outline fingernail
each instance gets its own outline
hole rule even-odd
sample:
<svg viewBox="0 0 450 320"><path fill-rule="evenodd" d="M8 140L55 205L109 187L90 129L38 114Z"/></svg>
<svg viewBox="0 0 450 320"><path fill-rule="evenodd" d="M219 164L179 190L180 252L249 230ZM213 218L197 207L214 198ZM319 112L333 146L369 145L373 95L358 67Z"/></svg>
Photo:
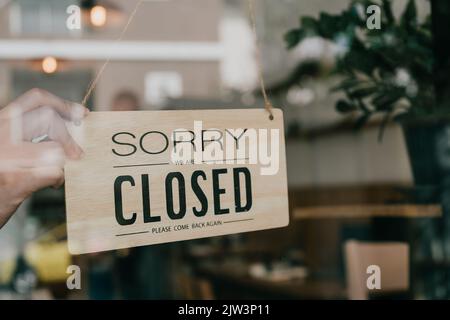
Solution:
<svg viewBox="0 0 450 320"><path fill-rule="evenodd" d="M82 156L84 153L82 149L77 145L73 145L73 146L70 151L70 158L73 160L80 160Z"/></svg>
<svg viewBox="0 0 450 320"><path fill-rule="evenodd" d="M71 115L73 121L80 121L85 117L86 113L86 108L80 104L74 103L73 102L72 107L73 105Z"/></svg>
<svg viewBox="0 0 450 320"><path fill-rule="evenodd" d="M64 178L60 178L62 179L53 186L54 189L58 189L62 187L63 186L65 181L64 182Z"/></svg>
<svg viewBox="0 0 450 320"><path fill-rule="evenodd" d="M82 148L78 146L77 147L78 159L80 159L84 156L84 152Z"/></svg>

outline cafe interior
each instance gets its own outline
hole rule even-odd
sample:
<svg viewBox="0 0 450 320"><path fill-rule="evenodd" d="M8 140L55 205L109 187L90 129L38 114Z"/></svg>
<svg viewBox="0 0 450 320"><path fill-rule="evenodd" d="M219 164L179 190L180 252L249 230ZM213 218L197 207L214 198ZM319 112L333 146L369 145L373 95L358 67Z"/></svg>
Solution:
<svg viewBox="0 0 450 320"><path fill-rule="evenodd" d="M68 249L64 188L41 190L23 203L14 216L0 231L0 299L209 299L450 299L450 222L447 205L450 139L445 113L450 83L448 38L450 4L445 0L276 0L0 0L0 108L32 88L41 88L70 101L81 102L94 81L95 85L85 101L90 111L188 110L264 108L265 102L259 86L262 77L270 102L284 113L290 223L287 227L71 256ZM78 288L70 287L67 281L73 266L79 267L81 279Z"/></svg>

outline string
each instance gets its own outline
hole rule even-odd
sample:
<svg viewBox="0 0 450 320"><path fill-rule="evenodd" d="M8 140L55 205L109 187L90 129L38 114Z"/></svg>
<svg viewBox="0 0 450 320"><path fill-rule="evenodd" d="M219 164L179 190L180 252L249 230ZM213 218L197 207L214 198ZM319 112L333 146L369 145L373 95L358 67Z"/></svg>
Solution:
<svg viewBox="0 0 450 320"><path fill-rule="evenodd" d="M269 119L271 120L275 119L272 112L273 106L269 99L266 91L261 60L260 55L260 50L258 42L255 13L253 2L253 0L247 0L248 2L250 17L252 25L252 29L255 37L257 49L256 54L259 78L261 87L261 91L264 98L265 104L265 108L269 114ZM97 73L93 81L89 84L88 89L82 101L81 105L86 105L87 100L89 99L91 95L102 75L107 66L111 60L111 57L108 57L105 61L102 66ZM130 15L126 24L118 37L115 42L116 44L122 40L135 16L139 7L145 0L139 0L136 5L134 9ZM39 239L50 234L62 226L57 226L39 235L36 239Z"/></svg>
<svg viewBox="0 0 450 320"><path fill-rule="evenodd" d="M84 97L81 104L85 106L87 102L96 86L107 66L110 62L112 57L108 57L105 61L102 66L97 73L95 77L91 82L89 85L87 92ZM122 40L127 31L137 12L139 7L142 3L145 0L139 0L136 5L134 9L130 15L126 24L121 32L119 36L116 40L115 43L116 44Z"/></svg>
<svg viewBox="0 0 450 320"><path fill-rule="evenodd" d="M269 119L272 120L274 119L273 112L272 113L273 106L267 94L265 84L262 65L261 56L261 51L258 40L256 21L254 4L253 0L247 0L249 10L249 14L255 39L256 45L256 61L258 69L258 74L261 88L261 92L263 96L264 100L265 108L269 114Z"/></svg>
<svg viewBox="0 0 450 320"><path fill-rule="evenodd" d="M252 28L255 37L256 45L256 52L255 56L258 69L258 73L261 90L264 100L265 108L269 114L269 119L272 120L274 119L273 112L272 113L273 106L267 94L265 84L263 73L263 69L261 59L261 51L259 46L256 23L255 12L253 0L247 0L248 2L249 11ZM86 104L107 66L111 62L111 57L108 57L103 64L99 70L94 78L89 85L86 93L82 101L81 105L86 105ZM140 6L144 0L139 0L136 5L134 9L130 15L126 24L118 37L115 42L116 44L122 40L135 16Z"/></svg>

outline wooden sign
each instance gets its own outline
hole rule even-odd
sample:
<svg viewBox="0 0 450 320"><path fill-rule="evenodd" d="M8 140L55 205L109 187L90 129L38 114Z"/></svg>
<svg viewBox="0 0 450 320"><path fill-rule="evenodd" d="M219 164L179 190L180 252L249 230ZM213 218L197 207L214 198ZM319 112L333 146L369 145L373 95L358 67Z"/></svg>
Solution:
<svg viewBox="0 0 450 320"><path fill-rule="evenodd" d="M65 167L67 223L69 249L72 254L79 254L252 231L287 226L289 222L283 116L281 110L274 109L274 119L270 120L266 111L262 109L245 109L241 110L153 111L125 112L92 112L76 130L73 134L85 153L81 160L68 162Z"/></svg>

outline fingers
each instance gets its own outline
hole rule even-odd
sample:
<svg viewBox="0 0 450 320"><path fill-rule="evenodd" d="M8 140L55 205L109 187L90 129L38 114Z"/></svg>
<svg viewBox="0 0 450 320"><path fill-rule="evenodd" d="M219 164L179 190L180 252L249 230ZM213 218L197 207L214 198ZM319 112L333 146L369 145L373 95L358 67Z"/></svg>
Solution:
<svg viewBox="0 0 450 320"><path fill-rule="evenodd" d="M60 144L68 158L76 160L80 158L82 154L82 150L72 137L68 131L65 122L58 113L57 113L52 109L48 107L44 107L37 110L32 111L26 114L23 127L24 129L24 135L25 140L30 141L35 138L45 135L50 139Z"/></svg>
<svg viewBox="0 0 450 320"><path fill-rule="evenodd" d="M29 181L30 193L37 191L44 188L51 187L57 188L61 187L64 182L64 175L62 167L41 167L39 168L34 168L26 170L26 174L28 175Z"/></svg>
<svg viewBox="0 0 450 320"><path fill-rule="evenodd" d="M4 112L10 117L17 116L44 106L50 107L58 113L62 118L79 123L89 112L89 110L81 105L64 100L44 90L38 89L32 89L18 98L4 109Z"/></svg>
<svg viewBox="0 0 450 320"><path fill-rule="evenodd" d="M12 180L5 183L15 190L14 197L12 203L18 205L36 191L49 187L60 187L64 182L64 176L63 169L59 167L41 167L39 168L17 168L13 171L8 173L2 173L3 180L8 179Z"/></svg>
<svg viewBox="0 0 450 320"><path fill-rule="evenodd" d="M22 141L31 141L36 138L47 135L52 140L60 143L66 154L70 159L79 159L82 154L82 150L74 140L67 130L64 119L72 121L76 124L80 122L89 113L88 109L80 105L63 100L46 91L38 89L32 89L17 99L0 112L0 120L5 119L10 122L10 129L8 134L12 143L16 144Z"/></svg>
<svg viewBox="0 0 450 320"><path fill-rule="evenodd" d="M50 142L42 142L37 144L31 143L24 143L23 147L22 147L20 152L23 153L22 161L23 166L30 168L35 167L64 167L65 160L65 156L64 151L58 143L49 141Z"/></svg>
<svg viewBox="0 0 450 320"><path fill-rule="evenodd" d="M4 156L0 159L0 168L25 168L48 167L63 167L65 162L65 156L64 151L57 142L44 142L37 144L26 142L16 146L10 150L6 150L8 154Z"/></svg>
<svg viewBox="0 0 450 320"><path fill-rule="evenodd" d="M47 133L49 138L53 141L59 142L63 149L66 155L71 159L76 160L81 158L83 152L79 145L75 141L71 135L68 131L66 126L63 120L56 115L51 122Z"/></svg>

